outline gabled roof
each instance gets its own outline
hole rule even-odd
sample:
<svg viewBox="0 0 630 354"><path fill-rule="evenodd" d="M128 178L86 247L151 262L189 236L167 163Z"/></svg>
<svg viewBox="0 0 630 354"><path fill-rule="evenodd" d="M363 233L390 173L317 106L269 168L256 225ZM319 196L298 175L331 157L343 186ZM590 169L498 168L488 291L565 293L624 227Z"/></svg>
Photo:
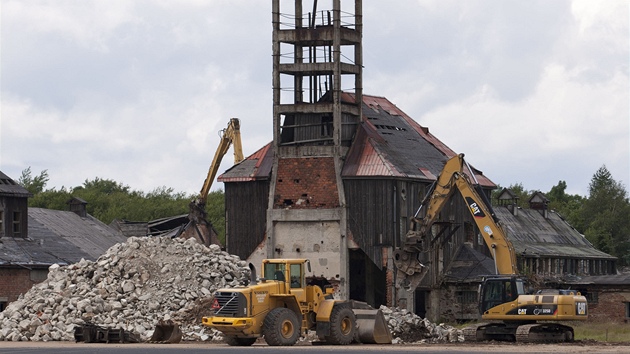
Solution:
<svg viewBox="0 0 630 354"><path fill-rule="evenodd" d="M428 128L422 127L387 99L382 97L363 95L363 121L358 128L355 139L348 153L342 172L343 178L381 177L410 178L432 182L436 179L447 160L457 154L429 132ZM217 178L219 182L243 182L270 178L273 154L270 143L228 170ZM492 188L496 186L478 170L473 169L477 179L482 186ZM354 94L344 93L342 99L349 102L354 102Z"/></svg>
<svg viewBox="0 0 630 354"><path fill-rule="evenodd" d="M500 220L509 238L512 242L517 255L533 257L539 256L550 257L592 258L612 260L616 258L594 248L587 239L571 226L554 211L548 211L546 219L538 210L528 209L519 209L516 217L505 207L497 207L493 209Z"/></svg>
<svg viewBox="0 0 630 354"><path fill-rule="evenodd" d="M0 170L0 196L21 197L32 197L32 194L26 189L18 184L12 179L2 172Z"/></svg>
<svg viewBox="0 0 630 354"><path fill-rule="evenodd" d="M40 267L47 267L55 263L64 264L69 264L77 262L84 258L88 260L95 260L116 243L125 242L126 238L91 216L83 218L72 212L35 208L28 208L28 238L4 237L0 238L0 266L10 266L14 265Z"/></svg>
<svg viewBox="0 0 630 354"><path fill-rule="evenodd" d="M437 178L447 160L457 154L429 132L428 128L421 126L388 100L382 97L363 95L363 111L364 121L359 128L356 138L349 152L341 175L346 178L357 177L399 177L425 180L432 183ZM496 186L478 170L474 170L475 176L482 186L492 188Z"/></svg>

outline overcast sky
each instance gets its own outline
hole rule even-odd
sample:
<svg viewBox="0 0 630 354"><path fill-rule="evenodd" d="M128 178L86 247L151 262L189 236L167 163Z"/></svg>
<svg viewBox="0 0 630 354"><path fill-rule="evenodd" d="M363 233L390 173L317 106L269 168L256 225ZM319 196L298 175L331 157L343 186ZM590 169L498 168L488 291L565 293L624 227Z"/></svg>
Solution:
<svg viewBox="0 0 630 354"><path fill-rule="evenodd" d="M219 141L218 131L225 127L230 117L241 118L244 154L250 155L272 140L271 0L24 1L1 0L1 77L0 170L16 180L29 165L35 175L47 169L50 179L47 188L75 187L95 178L110 179L146 193L163 186L182 192L198 194ZM521 182L526 189L545 191L565 179L568 193L586 196L592 175L603 165L628 189L630 170L629 11L628 0L580 1L543 0L391 1L363 0L364 93L386 97L455 151L465 153L469 162L502 187ZM219 174L233 165L231 151L224 159ZM212 190L223 188L223 183L214 183Z"/></svg>

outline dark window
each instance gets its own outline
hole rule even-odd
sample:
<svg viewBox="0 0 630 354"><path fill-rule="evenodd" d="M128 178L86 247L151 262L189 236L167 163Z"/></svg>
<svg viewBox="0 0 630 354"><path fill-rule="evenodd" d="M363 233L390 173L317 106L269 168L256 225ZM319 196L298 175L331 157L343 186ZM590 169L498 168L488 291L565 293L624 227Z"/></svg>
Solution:
<svg viewBox="0 0 630 354"><path fill-rule="evenodd" d="M321 117L321 136L326 137L332 137L333 133L333 117L331 116L325 116Z"/></svg>
<svg viewBox="0 0 630 354"><path fill-rule="evenodd" d="M293 288L302 288L304 280L302 276L302 268L301 270L302 265L300 264L291 264L290 267L290 287Z"/></svg>
<svg viewBox="0 0 630 354"><path fill-rule="evenodd" d="M456 293L457 301L458 303L463 304L472 304L477 302L477 292L475 291L457 291Z"/></svg>
<svg viewBox="0 0 630 354"><path fill-rule="evenodd" d="M583 295L586 297L588 303L594 304L598 303L598 293L596 292L587 292Z"/></svg>
<svg viewBox="0 0 630 354"><path fill-rule="evenodd" d="M20 234L21 232L21 212L14 212L13 215L13 234Z"/></svg>

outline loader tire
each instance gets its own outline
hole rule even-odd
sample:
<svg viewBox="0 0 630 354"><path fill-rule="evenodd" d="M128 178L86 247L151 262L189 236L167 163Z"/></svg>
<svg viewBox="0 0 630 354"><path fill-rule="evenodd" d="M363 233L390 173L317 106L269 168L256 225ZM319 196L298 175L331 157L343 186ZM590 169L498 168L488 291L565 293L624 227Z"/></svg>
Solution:
<svg viewBox="0 0 630 354"><path fill-rule="evenodd" d="M257 338L243 338L228 336L226 336L224 340L229 346L250 346L254 344L256 342Z"/></svg>
<svg viewBox="0 0 630 354"><path fill-rule="evenodd" d="M300 322L294 312L286 308L275 308L268 313L263 322L262 333L264 336L266 343L271 346L293 346L297 341L300 334Z"/></svg>
<svg viewBox="0 0 630 354"><path fill-rule="evenodd" d="M355 337L356 325L356 319L353 310L346 306L335 306L332 311L330 317L330 335L325 337L325 341L330 344L337 345L347 345L351 343Z"/></svg>

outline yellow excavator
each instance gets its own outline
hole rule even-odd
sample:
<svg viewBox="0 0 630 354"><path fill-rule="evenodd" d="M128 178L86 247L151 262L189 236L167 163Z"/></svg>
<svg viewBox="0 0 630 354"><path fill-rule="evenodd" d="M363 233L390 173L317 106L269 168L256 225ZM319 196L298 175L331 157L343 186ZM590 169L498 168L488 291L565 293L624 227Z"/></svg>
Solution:
<svg viewBox="0 0 630 354"><path fill-rule="evenodd" d="M189 205L188 224L176 235L185 238L193 238L207 246L218 241L213 239L213 231L211 223L207 219L207 215L205 208L208 194L224 156L232 145L234 148L234 165L240 162L244 159L241 140L240 129L240 121L236 118L231 118L226 128L222 129L220 132L221 139L211 164L206 178L199 194Z"/></svg>
<svg viewBox="0 0 630 354"><path fill-rule="evenodd" d="M355 342L370 344L388 344L392 342L391 334L381 310L372 308L365 303L351 300L333 300L333 289L307 283L306 270L311 271L309 259L267 259L262 261L262 277L257 280L255 268L250 264L251 280L248 286L220 289L215 292L212 307L214 315L201 318L204 325L224 333L226 344L233 346L251 346L261 336L269 346L293 346L301 336L306 336L309 330L315 331L321 343L337 345L345 345Z"/></svg>
<svg viewBox="0 0 630 354"><path fill-rule="evenodd" d="M483 322L464 328L464 336L466 341L498 340L526 342L553 342L572 341L574 337L573 328L557 322L561 321L582 321L588 318L587 299L574 290L558 290L554 289L542 290L534 294L526 294L525 281L517 276L518 272L515 251L478 184L472 169L464 160L464 155L460 154L448 160L417 213L416 218L422 208L426 207L425 216L421 219L415 218L402 247L394 252L394 263L397 269L397 286L412 290L418 286L429 269L419 261L419 255L431 238L431 227L450 197L458 190L468 208L495 261L495 274L484 277L479 292L479 309Z"/></svg>

